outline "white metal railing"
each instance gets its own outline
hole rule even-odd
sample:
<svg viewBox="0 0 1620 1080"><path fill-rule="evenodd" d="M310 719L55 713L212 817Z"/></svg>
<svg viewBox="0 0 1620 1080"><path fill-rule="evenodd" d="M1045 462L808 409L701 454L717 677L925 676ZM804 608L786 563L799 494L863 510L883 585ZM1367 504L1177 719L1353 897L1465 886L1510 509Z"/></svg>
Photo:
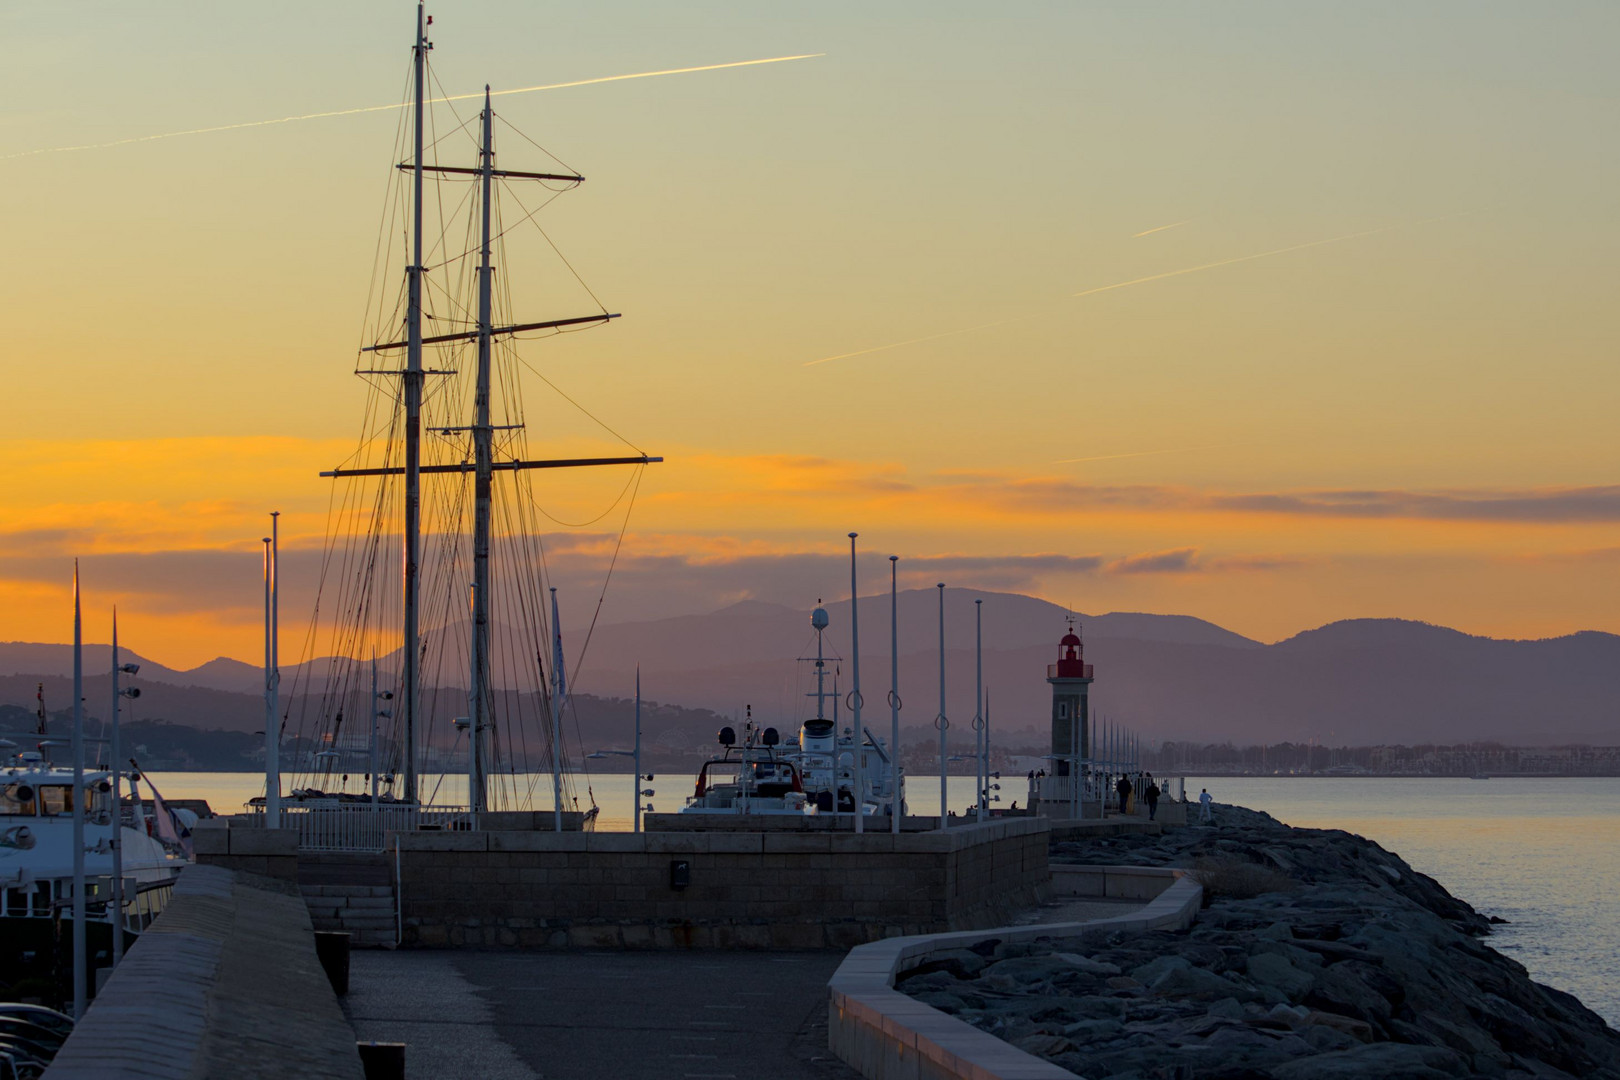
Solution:
<svg viewBox="0 0 1620 1080"><path fill-rule="evenodd" d="M281 806L281 828L297 830L300 850L379 852L386 850L388 833L433 830L464 830L472 828L472 816L466 808L334 801L295 803ZM261 810L254 814L255 824L264 824Z"/></svg>

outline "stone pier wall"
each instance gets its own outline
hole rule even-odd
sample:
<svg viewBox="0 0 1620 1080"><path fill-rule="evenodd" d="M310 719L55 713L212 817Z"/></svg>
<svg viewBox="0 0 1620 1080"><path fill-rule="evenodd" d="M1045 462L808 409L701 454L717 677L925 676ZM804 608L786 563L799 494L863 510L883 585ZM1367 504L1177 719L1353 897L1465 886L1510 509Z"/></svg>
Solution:
<svg viewBox="0 0 1620 1080"><path fill-rule="evenodd" d="M47 1073L54 1080L143 1080L154 1077L230 1077L241 1080L361 1080L364 1074L352 1032L316 956L310 918L296 890L284 880L197 864L184 870L167 907L131 948L60 1051Z"/></svg>
<svg viewBox="0 0 1620 1080"><path fill-rule="evenodd" d="M1019 819L924 833L677 832L632 834L505 831L397 834L404 944L432 946L585 947L848 948L885 937L989 926L1050 893L1047 822ZM681 885L676 864L684 864L687 882Z"/></svg>

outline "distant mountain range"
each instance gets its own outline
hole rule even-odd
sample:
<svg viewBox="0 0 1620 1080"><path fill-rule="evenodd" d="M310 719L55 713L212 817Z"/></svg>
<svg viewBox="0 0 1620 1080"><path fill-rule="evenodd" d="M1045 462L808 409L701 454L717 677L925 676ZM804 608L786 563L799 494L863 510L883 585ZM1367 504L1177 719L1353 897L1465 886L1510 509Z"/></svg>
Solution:
<svg viewBox="0 0 1620 1080"><path fill-rule="evenodd" d="M1096 677L1093 707L1150 739L1248 743L1311 740L1344 745L1485 740L1524 745L1571 742L1620 743L1620 637L1594 631L1534 641L1497 640L1401 619L1339 621L1269 645L1188 616L1112 613L1078 617ZM756 718L787 729L812 711L814 638L809 611L749 601L708 614L599 626L574 689L603 697L629 697L638 663L647 699L738 717L751 705ZM947 709L955 739L968 737L974 686L974 599L983 599L984 677L990 695L992 727L1000 739L1029 741L1046 729L1050 705L1045 666L1056 658L1067 612L1045 601L1016 594L949 589L945 594ZM203 727L262 728L261 669L224 657L184 672L127 653L141 665L142 714ZM939 599L936 590L910 590L899 595L900 683L903 727L932 729L938 706ZM0 703L32 705L35 683L46 678L48 706L65 707L72 658L67 646L0 642ZM861 672L867 721L887 728L890 661L889 596L861 598ZM853 683L847 601L826 604L832 620L825 643L844 696ZM110 660L107 646L88 646L84 665L100 698ZM535 673L497 666L496 682L520 690L535 690ZM582 635L564 624L564 640L572 662ZM283 687L298 686L298 667L283 670Z"/></svg>

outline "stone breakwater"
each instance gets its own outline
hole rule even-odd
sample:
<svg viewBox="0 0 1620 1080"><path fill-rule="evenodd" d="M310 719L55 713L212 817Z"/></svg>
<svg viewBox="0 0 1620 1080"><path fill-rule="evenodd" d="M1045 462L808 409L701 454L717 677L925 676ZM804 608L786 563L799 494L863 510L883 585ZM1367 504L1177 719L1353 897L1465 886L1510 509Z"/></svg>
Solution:
<svg viewBox="0 0 1620 1080"><path fill-rule="evenodd" d="M1491 922L1375 843L1342 831L1292 829L1257 811L1221 806L1216 827L1054 844L1052 863L1197 867L1209 905L1189 932L1044 940L1030 945L994 941L937 958L903 976L896 988L1089 1080L1335 1080L1353 1077L1418 1080L1467 1077L1620 1080L1620 1035L1572 996L1532 981L1520 964L1480 943Z"/></svg>

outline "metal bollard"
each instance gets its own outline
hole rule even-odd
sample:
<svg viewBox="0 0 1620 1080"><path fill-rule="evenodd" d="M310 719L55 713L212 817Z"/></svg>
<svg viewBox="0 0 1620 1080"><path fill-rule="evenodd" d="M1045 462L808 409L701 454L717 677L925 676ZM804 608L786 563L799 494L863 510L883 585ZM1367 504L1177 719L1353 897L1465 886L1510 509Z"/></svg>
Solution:
<svg viewBox="0 0 1620 1080"><path fill-rule="evenodd" d="M357 1045L365 1080L405 1080L405 1043L383 1043L372 1041L361 1041Z"/></svg>
<svg viewBox="0 0 1620 1080"><path fill-rule="evenodd" d="M335 994L340 997L347 995L349 984L350 934L346 932L316 931L314 935L317 958L326 974Z"/></svg>

